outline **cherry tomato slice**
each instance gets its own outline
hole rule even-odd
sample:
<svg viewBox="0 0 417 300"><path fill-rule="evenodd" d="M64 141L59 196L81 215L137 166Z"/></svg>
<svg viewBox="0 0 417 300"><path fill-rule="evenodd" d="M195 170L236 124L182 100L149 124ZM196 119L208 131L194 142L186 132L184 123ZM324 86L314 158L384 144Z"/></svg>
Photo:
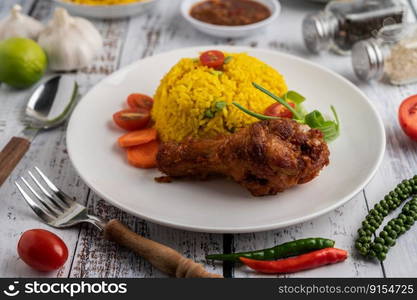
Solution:
<svg viewBox="0 0 417 300"><path fill-rule="evenodd" d="M42 229L34 229L24 232L18 243L17 250L20 258L27 264L34 269L39 271L46 272L56 270L63 266L68 257L68 249L63 240L53 233Z"/></svg>
<svg viewBox="0 0 417 300"><path fill-rule="evenodd" d="M143 109L148 110L150 111L152 109L154 100L150 97L146 95L137 93L132 93L134 94L129 95L127 99L128 106L132 109Z"/></svg>
<svg viewBox="0 0 417 300"><path fill-rule="evenodd" d="M200 56L200 61L203 66L206 66L212 68L217 68L221 67L224 63L225 57L223 53L223 52L216 50L208 50L210 51L203 52Z"/></svg>
<svg viewBox="0 0 417 300"><path fill-rule="evenodd" d="M402 128L406 135L415 141L417 141L417 94L404 100L400 106L399 111L399 121Z"/></svg>
<svg viewBox="0 0 417 300"><path fill-rule="evenodd" d="M287 118L291 118L293 117L293 113L283 106L283 105L279 103L275 103L266 108L264 115L276 117ZM295 108L295 104L293 103L288 103L294 108Z"/></svg>
<svg viewBox="0 0 417 300"><path fill-rule="evenodd" d="M141 109L129 109L123 110L118 112L113 115L113 119L116 124L121 128L130 131L141 129L145 127L148 123L150 119L150 115L149 110Z"/></svg>

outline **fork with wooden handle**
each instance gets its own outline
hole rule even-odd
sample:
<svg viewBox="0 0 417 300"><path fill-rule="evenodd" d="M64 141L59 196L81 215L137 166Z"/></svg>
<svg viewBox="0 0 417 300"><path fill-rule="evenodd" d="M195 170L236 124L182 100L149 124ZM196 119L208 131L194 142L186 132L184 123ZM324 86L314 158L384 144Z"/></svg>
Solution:
<svg viewBox="0 0 417 300"><path fill-rule="evenodd" d="M184 257L176 251L166 246L145 238L133 232L117 220L114 219L106 223L101 219L95 216L88 214L86 207L78 203L54 185L39 168L35 167L35 172L28 171L29 176L32 183L22 177L20 178L21 182L17 181L15 183L26 202L32 209L38 217L42 219L45 223L53 227L60 228L70 227L84 222L91 223L100 230L104 232L104 237L108 240L115 242L130 249L148 261L155 267L168 275L180 278L221 278L222 276L207 272L202 265Z"/></svg>

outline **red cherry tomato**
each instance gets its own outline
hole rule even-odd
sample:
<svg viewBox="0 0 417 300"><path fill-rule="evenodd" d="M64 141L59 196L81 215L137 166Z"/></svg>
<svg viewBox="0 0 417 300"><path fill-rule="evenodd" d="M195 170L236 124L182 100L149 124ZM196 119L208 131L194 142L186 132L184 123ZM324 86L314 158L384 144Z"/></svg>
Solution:
<svg viewBox="0 0 417 300"><path fill-rule="evenodd" d="M406 135L417 142L417 95L415 95L410 97L403 101L399 109L399 121L402 128Z"/></svg>
<svg viewBox="0 0 417 300"><path fill-rule="evenodd" d="M20 258L31 267L39 271L46 272L56 270L63 266L68 257L68 249L63 240L53 233L46 230L38 229L32 229L34 230L29 230L24 233L19 240L17 249Z"/></svg>
<svg viewBox="0 0 417 300"><path fill-rule="evenodd" d="M141 129L145 127L148 123L150 119L150 114L149 110L141 109L129 109L123 110L118 112L113 115L113 119L116 124L121 128L130 131Z"/></svg>
<svg viewBox="0 0 417 300"><path fill-rule="evenodd" d="M291 118L293 117L293 113L283 106L283 105L279 103L275 103L266 108L264 115L276 117L287 118ZM293 103L288 103L294 108L295 108L295 104Z"/></svg>
<svg viewBox="0 0 417 300"><path fill-rule="evenodd" d="M154 102L152 98L148 96L143 94L134 93L130 95L129 95L127 99L127 103L131 109L144 109L149 111L152 109L153 103Z"/></svg>
<svg viewBox="0 0 417 300"><path fill-rule="evenodd" d="M208 50L210 51L203 52L200 56L200 61L202 65L212 68L217 68L221 67L224 63L225 57L223 53L223 52L215 50Z"/></svg>

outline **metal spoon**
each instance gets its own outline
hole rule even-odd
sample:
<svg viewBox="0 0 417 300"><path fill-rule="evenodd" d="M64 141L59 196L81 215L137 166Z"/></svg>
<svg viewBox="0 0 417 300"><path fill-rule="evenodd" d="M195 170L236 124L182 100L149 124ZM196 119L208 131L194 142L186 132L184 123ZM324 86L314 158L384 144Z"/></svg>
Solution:
<svg viewBox="0 0 417 300"><path fill-rule="evenodd" d="M0 187L11 173L29 148L31 143L40 130L45 130L54 128L63 123L71 113L75 105L77 96L78 86L75 80L68 76L63 76L59 75L51 78L36 88L36 89L30 97L26 109L26 116L28 120L28 124L18 137L13 137L0 153Z"/></svg>

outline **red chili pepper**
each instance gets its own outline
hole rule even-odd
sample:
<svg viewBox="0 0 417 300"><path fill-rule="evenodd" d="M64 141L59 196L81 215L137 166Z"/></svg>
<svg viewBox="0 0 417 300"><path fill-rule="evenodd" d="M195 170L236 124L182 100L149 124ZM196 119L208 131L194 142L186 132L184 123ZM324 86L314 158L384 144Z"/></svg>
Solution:
<svg viewBox="0 0 417 300"><path fill-rule="evenodd" d="M268 273L272 274L281 273L291 273L303 270L311 269L325 265L344 261L348 255L347 251L335 248L326 248L298 256L289 258L272 261L264 261L256 260L240 257L240 259L244 264L257 271L263 273Z"/></svg>

